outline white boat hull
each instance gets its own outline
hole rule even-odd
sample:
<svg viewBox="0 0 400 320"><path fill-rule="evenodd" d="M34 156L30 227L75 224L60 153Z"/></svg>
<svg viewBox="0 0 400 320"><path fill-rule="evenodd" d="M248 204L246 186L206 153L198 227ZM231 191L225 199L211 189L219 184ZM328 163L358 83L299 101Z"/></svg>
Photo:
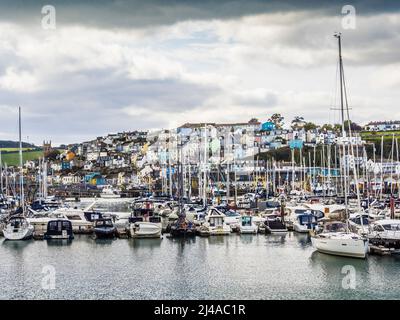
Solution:
<svg viewBox="0 0 400 320"><path fill-rule="evenodd" d="M258 230L257 231L257 227L256 225L248 226L240 226L239 224L239 233L242 234L256 234Z"/></svg>
<svg viewBox="0 0 400 320"><path fill-rule="evenodd" d="M3 230L3 234L6 240L23 240L31 238L33 234L34 228L33 226L29 225L28 227L15 229L11 227L7 227Z"/></svg>
<svg viewBox="0 0 400 320"><path fill-rule="evenodd" d="M365 258L368 251L368 240L356 236L352 237L347 234L349 236L339 235L334 235L325 237L321 237L321 234L311 238L312 244L317 251L323 253L334 255L350 257L361 258Z"/></svg>
<svg viewBox="0 0 400 320"><path fill-rule="evenodd" d="M209 227L209 229L208 231L210 236L228 235L231 233L231 228L227 225L223 225L225 226L215 227Z"/></svg>
<svg viewBox="0 0 400 320"><path fill-rule="evenodd" d="M308 229L308 227L306 226L304 226L298 223L294 223L293 226L294 231L300 233L307 233L312 229Z"/></svg>
<svg viewBox="0 0 400 320"><path fill-rule="evenodd" d="M131 238L161 238L162 236L162 225L159 223L141 222L131 223L129 230Z"/></svg>
<svg viewBox="0 0 400 320"><path fill-rule="evenodd" d="M117 198L121 198L121 195L115 194L101 194L100 196L101 198L110 199Z"/></svg>

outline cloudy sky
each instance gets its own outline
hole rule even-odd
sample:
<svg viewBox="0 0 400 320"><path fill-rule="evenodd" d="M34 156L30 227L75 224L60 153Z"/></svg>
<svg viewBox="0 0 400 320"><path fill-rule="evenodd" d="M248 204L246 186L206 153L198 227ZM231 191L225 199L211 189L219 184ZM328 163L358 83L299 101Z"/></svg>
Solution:
<svg viewBox="0 0 400 320"><path fill-rule="evenodd" d="M43 139L51 139L54 144L78 142L111 132L139 129L169 128L188 122L210 121L215 122L248 121L252 116L264 121L275 111L283 114L288 124L296 114L320 124L338 122L339 114L331 108L337 106L337 41L333 36L335 31L342 32L344 62L352 120L363 124L370 120L400 119L400 1L354 1L350 2L316 1L226 1L153 0L147 1L38 1L1 1L0 6L0 139L17 139L17 107L21 105L23 112L23 137L40 145ZM44 4L53 5L56 10L56 29L43 29L41 11ZM342 6L351 3L356 9L356 29L343 29Z"/></svg>

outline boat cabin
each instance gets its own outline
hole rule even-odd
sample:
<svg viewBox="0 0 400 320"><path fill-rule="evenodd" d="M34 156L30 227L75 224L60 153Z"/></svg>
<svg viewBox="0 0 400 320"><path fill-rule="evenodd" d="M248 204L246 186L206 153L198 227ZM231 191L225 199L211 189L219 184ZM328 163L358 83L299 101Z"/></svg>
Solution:
<svg viewBox="0 0 400 320"><path fill-rule="evenodd" d="M313 214L309 214L305 213L303 214L301 214L297 215L297 218L300 225L307 226L309 230L310 229L313 229L317 223L317 219Z"/></svg>
<svg viewBox="0 0 400 320"><path fill-rule="evenodd" d="M25 217L21 216L12 216L14 217L10 217L7 224L11 226L15 229L19 229L20 228L25 224L27 223L27 221Z"/></svg>
<svg viewBox="0 0 400 320"><path fill-rule="evenodd" d="M91 211L87 211L89 212L84 212L84 215L87 221L93 222L95 221L103 218L103 216L101 212Z"/></svg>
<svg viewBox="0 0 400 320"><path fill-rule="evenodd" d="M71 221L64 219L56 219L58 220L54 220L48 221L46 234L45 232L44 237L46 239L68 239L70 240L74 238L73 233L72 225Z"/></svg>
<svg viewBox="0 0 400 320"><path fill-rule="evenodd" d="M95 227L98 228L112 228L114 226L112 220L113 219L107 218L103 219L103 218L95 221Z"/></svg>
<svg viewBox="0 0 400 320"><path fill-rule="evenodd" d="M246 226L251 227L252 225L252 217L250 216L242 216L240 220L240 223L242 227L248 227Z"/></svg>

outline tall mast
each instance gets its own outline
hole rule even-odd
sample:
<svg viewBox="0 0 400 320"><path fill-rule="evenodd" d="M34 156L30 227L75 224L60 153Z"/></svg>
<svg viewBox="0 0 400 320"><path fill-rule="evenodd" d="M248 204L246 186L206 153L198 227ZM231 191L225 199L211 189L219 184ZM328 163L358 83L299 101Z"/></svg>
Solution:
<svg viewBox="0 0 400 320"><path fill-rule="evenodd" d="M3 194L3 171L2 162L2 158L1 149L0 152L0 194Z"/></svg>
<svg viewBox="0 0 400 320"><path fill-rule="evenodd" d="M203 191L203 205L206 206L207 202L207 160L208 162L207 156L208 150L207 131L207 124L205 124L205 128L204 143L204 168Z"/></svg>
<svg viewBox="0 0 400 320"><path fill-rule="evenodd" d="M345 126L344 108L343 85L343 73L342 64L341 41L341 33L337 33L334 35L338 40L339 65L340 88L340 106L342 125L342 137L345 138L346 137ZM343 168L344 188L344 192L345 208L346 218L348 218L348 205L347 176L347 172L346 167L350 164L345 162L347 161L343 161ZM344 158L346 154L345 139L343 139L342 143L343 145L343 160L345 160ZM348 219L346 219L347 223L347 229L348 227Z"/></svg>
<svg viewBox="0 0 400 320"><path fill-rule="evenodd" d="M22 145L21 126L21 107L19 107L19 154L20 174L20 207L22 207L24 212L24 193L23 186L24 182L23 173L23 166L22 149Z"/></svg>

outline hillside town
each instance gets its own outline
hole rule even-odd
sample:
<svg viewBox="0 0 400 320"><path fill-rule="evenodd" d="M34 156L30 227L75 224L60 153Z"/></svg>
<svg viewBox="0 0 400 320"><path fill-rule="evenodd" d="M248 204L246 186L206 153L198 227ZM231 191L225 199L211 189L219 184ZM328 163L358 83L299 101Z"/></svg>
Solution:
<svg viewBox="0 0 400 320"><path fill-rule="evenodd" d="M275 156L284 150L298 150L314 148L322 146L334 146L342 141L340 125L318 125L305 121L303 117L295 117L288 126L284 126L284 116L274 113L267 121L262 122L254 118L246 122L232 123L186 123L177 128L168 130L134 131L114 133L97 137L93 140L58 147L52 146L51 141L44 141L42 146L43 158L27 161L24 165L26 173L30 172L32 179L36 180L36 173L46 162L47 184L54 187L67 187L76 186L82 189L100 189L108 185L114 186L121 190L140 188L153 188L164 194L173 193L173 183L169 180L169 171L173 176L178 164L182 162L189 173L194 177L190 179L198 188L199 181L193 182L194 178L204 171L206 165L210 173L229 167L229 171L236 172L238 181L246 181L248 176L265 169L267 158L277 162L290 165L290 155L283 159ZM400 125L399 121L375 122L368 123L362 127L352 122L350 126L352 133L345 138L351 140L352 145L364 146L373 144L368 139L368 134L382 135L396 132ZM359 161L363 162L361 155ZM362 139L367 136L367 141Z"/></svg>

